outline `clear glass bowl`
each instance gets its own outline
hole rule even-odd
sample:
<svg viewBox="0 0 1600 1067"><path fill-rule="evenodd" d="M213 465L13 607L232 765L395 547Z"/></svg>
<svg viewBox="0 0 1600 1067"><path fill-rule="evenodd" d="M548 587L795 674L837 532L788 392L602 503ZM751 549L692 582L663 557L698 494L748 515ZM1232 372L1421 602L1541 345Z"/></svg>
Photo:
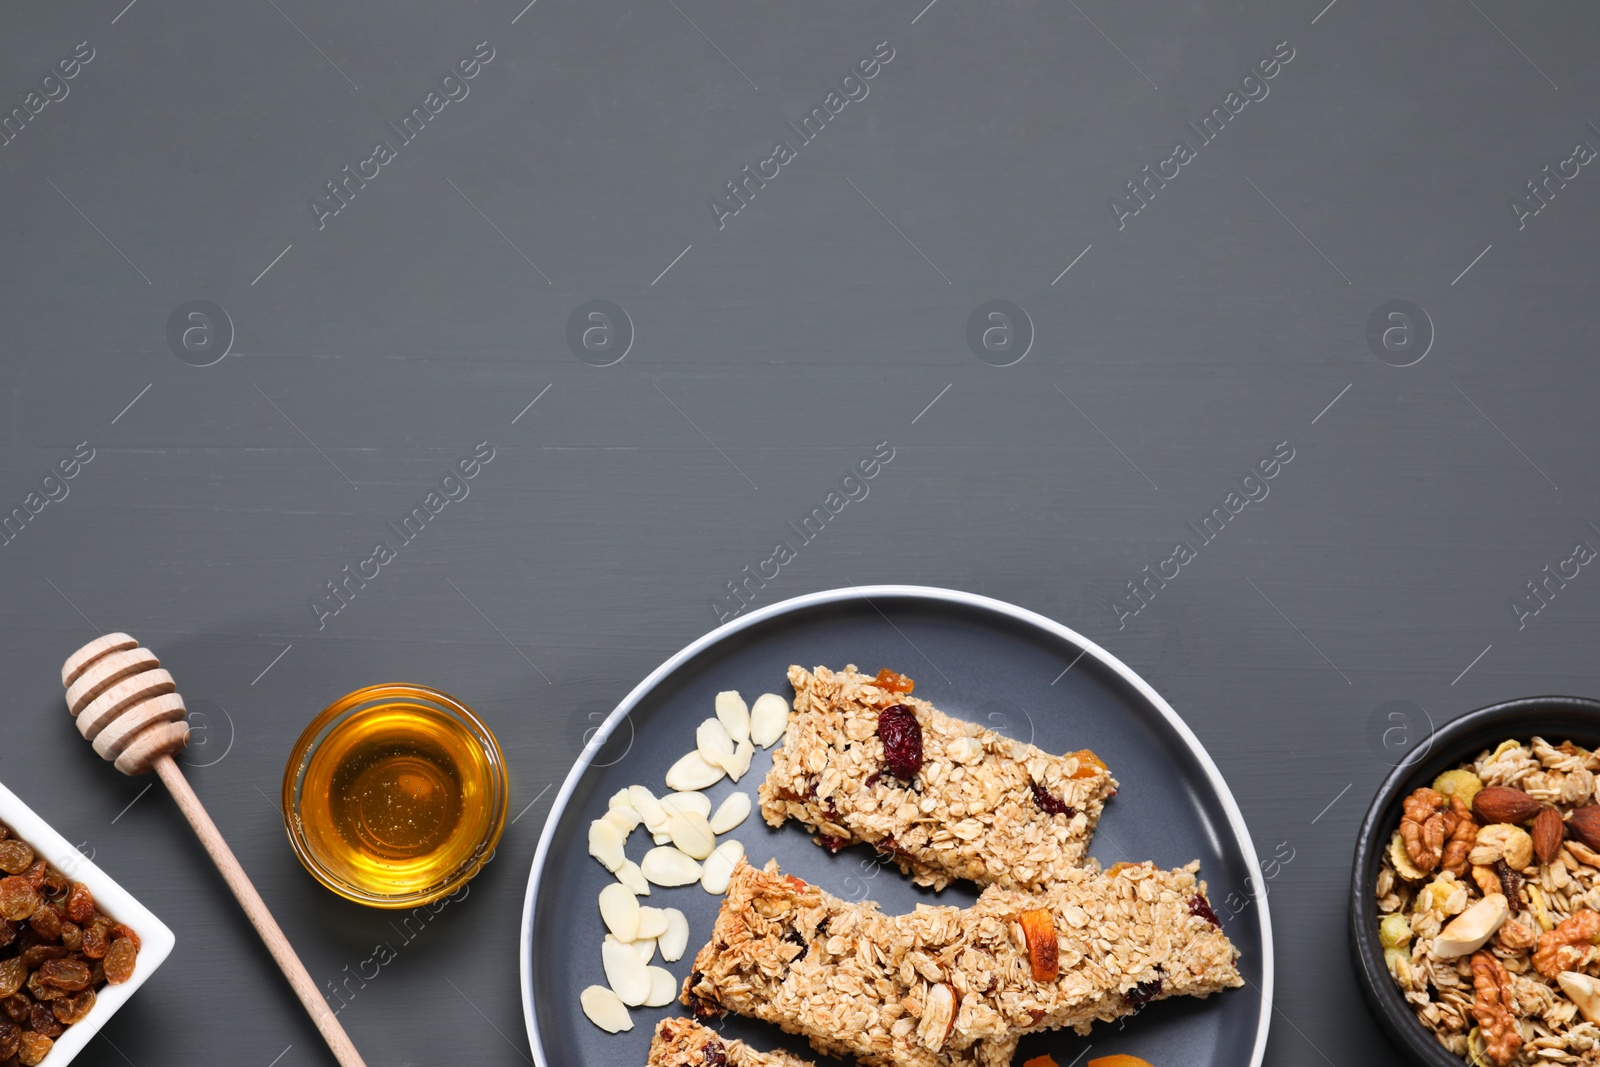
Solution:
<svg viewBox="0 0 1600 1067"><path fill-rule="evenodd" d="M393 683L362 688L331 704L310 723L291 750L281 790L286 830L295 855L316 879L343 898L376 907L400 909L430 903L459 889L490 859L504 829L509 799L509 785L503 755L491 731L468 707L448 695L425 686Z"/></svg>

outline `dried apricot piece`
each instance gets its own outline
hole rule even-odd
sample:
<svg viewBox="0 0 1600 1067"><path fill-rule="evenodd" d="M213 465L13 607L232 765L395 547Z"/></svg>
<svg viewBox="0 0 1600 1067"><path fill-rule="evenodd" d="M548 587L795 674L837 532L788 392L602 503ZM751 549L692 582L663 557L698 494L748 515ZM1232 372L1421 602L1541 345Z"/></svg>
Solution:
<svg viewBox="0 0 1600 1067"><path fill-rule="evenodd" d="M1101 1057L1088 1061L1087 1067L1153 1067L1149 1062L1141 1058L1125 1054L1116 1054L1111 1056Z"/></svg>
<svg viewBox="0 0 1600 1067"><path fill-rule="evenodd" d="M131 978L134 972L138 949L132 940L125 938L112 942L103 963L106 980L111 984L122 984Z"/></svg>
<svg viewBox="0 0 1600 1067"><path fill-rule="evenodd" d="M1057 1063L1049 1054L1036 1057L1024 1061L1023 1067L1058 1067Z"/></svg>
<svg viewBox="0 0 1600 1067"><path fill-rule="evenodd" d="M1084 749L1069 754L1067 758L1075 758L1078 762L1078 766L1071 776L1074 780L1093 777L1108 770L1106 765L1092 750Z"/></svg>
<svg viewBox="0 0 1600 1067"><path fill-rule="evenodd" d="M1036 909L1023 912L1019 918L1025 937L1033 979L1037 982L1054 982L1059 974L1059 952L1054 921L1048 909Z"/></svg>
<svg viewBox="0 0 1600 1067"><path fill-rule="evenodd" d="M874 681L875 686L889 692L905 694L912 693L915 682L909 677L886 668L881 668Z"/></svg>

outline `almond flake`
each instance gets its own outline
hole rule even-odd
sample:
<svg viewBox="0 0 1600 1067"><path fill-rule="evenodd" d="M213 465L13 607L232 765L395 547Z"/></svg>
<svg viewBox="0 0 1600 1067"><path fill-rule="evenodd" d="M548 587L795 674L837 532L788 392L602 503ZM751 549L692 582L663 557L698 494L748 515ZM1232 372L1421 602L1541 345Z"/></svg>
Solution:
<svg viewBox="0 0 1600 1067"><path fill-rule="evenodd" d="M768 693L758 697L751 711L750 740L765 749L781 738L786 728L790 709L787 701L781 696Z"/></svg>
<svg viewBox="0 0 1600 1067"><path fill-rule="evenodd" d="M603 819L597 819L591 823L588 836L588 849L590 854L605 866L608 871L616 872L626 861L623 845L623 835L616 825Z"/></svg>
<svg viewBox="0 0 1600 1067"><path fill-rule="evenodd" d="M669 820L669 830L674 845L685 854L697 860L704 860L711 855L716 846L715 837L705 817L695 813L676 813Z"/></svg>
<svg viewBox="0 0 1600 1067"><path fill-rule="evenodd" d="M615 882L600 890L598 901L602 918L607 928L619 941L630 942L638 938L640 907L633 892L619 882Z"/></svg>
<svg viewBox="0 0 1600 1067"><path fill-rule="evenodd" d="M717 808L709 820L710 829L718 835L726 833L742 823L749 816L752 806L749 794L742 792L735 792L728 795Z"/></svg>
<svg viewBox="0 0 1600 1067"><path fill-rule="evenodd" d="M663 960L667 962L676 962L682 958L688 945L689 929L686 917L681 911L675 908L666 908L665 910L667 924L665 932L658 938L658 944Z"/></svg>
<svg viewBox="0 0 1600 1067"><path fill-rule="evenodd" d="M701 878L701 865L691 857L674 847L656 847L647 853L640 865L642 873L652 883L665 887L684 886L697 881Z"/></svg>
<svg viewBox="0 0 1600 1067"><path fill-rule="evenodd" d="M714 784L725 775L722 768L707 762L698 751L692 751L679 759L666 773L665 781L670 790L687 791L704 789Z"/></svg>
<svg viewBox="0 0 1600 1067"><path fill-rule="evenodd" d="M623 1004L630 1006L641 1006L650 993L650 980L645 964L631 946L609 939L601 945L603 967L609 986Z"/></svg>
<svg viewBox="0 0 1600 1067"><path fill-rule="evenodd" d="M720 896L726 892L734 869L745 854L744 846L736 840L730 840L718 846L705 862L701 879L702 888L711 894Z"/></svg>
<svg viewBox="0 0 1600 1067"><path fill-rule="evenodd" d="M580 996L580 1004L586 1017L594 1024L609 1033L631 1030L633 1026L630 1014L621 1000L611 989L598 985L591 985L583 990Z"/></svg>
<svg viewBox="0 0 1600 1067"><path fill-rule="evenodd" d="M748 740L750 731L750 713L744 700L737 691L725 691L717 694L715 701L715 715L735 744Z"/></svg>
<svg viewBox="0 0 1600 1067"><path fill-rule="evenodd" d="M715 762L718 756L730 755L734 752L735 744L728 731L718 719L710 718L703 721L697 729L696 734L697 751L709 762Z"/></svg>
<svg viewBox="0 0 1600 1067"><path fill-rule="evenodd" d="M664 968L651 966L647 968L651 983L650 995L645 999L644 1006L651 1007L660 1007L671 1003L677 996L677 984L673 975Z"/></svg>

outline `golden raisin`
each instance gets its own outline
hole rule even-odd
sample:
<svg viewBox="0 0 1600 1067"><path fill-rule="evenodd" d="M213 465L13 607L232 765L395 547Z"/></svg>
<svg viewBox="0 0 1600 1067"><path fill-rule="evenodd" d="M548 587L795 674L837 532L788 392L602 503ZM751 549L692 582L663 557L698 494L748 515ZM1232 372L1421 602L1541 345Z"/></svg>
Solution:
<svg viewBox="0 0 1600 1067"><path fill-rule="evenodd" d="M0 962L0 998L9 997L20 989L28 976L27 968L19 957L13 957Z"/></svg>
<svg viewBox="0 0 1600 1067"><path fill-rule="evenodd" d="M138 948L131 939L123 938L112 943L104 959L104 970L107 982L114 984L122 984L131 978L134 972Z"/></svg>
<svg viewBox="0 0 1600 1067"><path fill-rule="evenodd" d="M20 1039L20 1050L17 1055L18 1061L24 1067L37 1067L53 1047L53 1039L38 1032L23 1032Z"/></svg>
<svg viewBox="0 0 1600 1067"><path fill-rule="evenodd" d="M36 890L24 876L13 875L0 879L0 917L12 920L28 919L42 902Z"/></svg>
<svg viewBox="0 0 1600 1067"><path fill-rule="evenodd" d="M124 939L131 940L135 950L142 948L142 942L136 933L129 927L121 923L115 923L109 933L109 937L112 942Z"/></svg>
<svg viewBox="0 0 1600 1067"><path fill-rule="evenodd" d="M69 887L64 909L66 917L75 923L81 925L87 922L93 917L95 910L95 903L89 888L80 882L73 882Z"/></svg>
<svg viewBox="0 0 1600 1067"><path fill-rule="evenodd" d="M28 1026L36 1033L52 1038L59 1036L65 1030L48 1005L41 1003L35 1003L31 1009Z"/></svg>
<svg viewBox="0 0 1600 1067"><path fill-rule="evenodd" d="M24 842L16 839L0 840L0 869L11 875L22 874L34 860L34 853L32 848Z"/></svg>
<svg viewBox="0 0 1600 1067"><path fill-rule="evenodd" d="M42 981L56 988L70 992L81 991L90 985L91 973L89 965L81 959L65 958L46 961L40 966L38 973Z"/></svg>
<svg viewBox="0 0 1600 1067"><path fill-rule="evenodd" d="M69 1025L79 1022L91 1012L96 1002L95 990L86 988L80 992L59 999L51 1003L52 1012L61 1023Z"/></svg>
<svg viewBox="0 0 1600 1067"><path fill-rule="evenodd" d="M32 931L47 942L60 940L62 927L61 913L55 906L45 902L35 910L29 921Z"/></svg>
<svg viewBox="0 0 1600 1067"><path fill-rule="evenodd" d="M22 1032L18 1026L11 1022L0 1022L0 1063L16 1055L21 1046L21 1036Z"/></svg>

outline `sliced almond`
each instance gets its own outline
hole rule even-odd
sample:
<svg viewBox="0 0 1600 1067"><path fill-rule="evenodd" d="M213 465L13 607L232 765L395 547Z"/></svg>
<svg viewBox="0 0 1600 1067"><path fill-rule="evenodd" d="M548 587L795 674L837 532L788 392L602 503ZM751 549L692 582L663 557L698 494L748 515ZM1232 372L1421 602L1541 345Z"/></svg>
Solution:
<svg viewBox="0 0 1600 1067"><path fill-rule="evenodd" d="M666 845L670 845L671 841L670 833L664 829L662 831L652 833L653 843L659 846Z"/></svg>
<svg viewBox="0 0 1600 1067"><path fill-rule="evenodd" d="M918 1041L925 1047L936 1052L943 1048L952 1029L956 1012L956 997L953 989L949 984L941 982L932 986L925 999L922 1014L917 1026Z"/></svg>
<svg viewBox="0 0 1600 1067"><path fill-rule="evenodd" d="M718 719L712 718L703 721L696 730L697 751L709 762L715 762L718 756L730 755L734 752L735 744L728 731Z"/></svg>
<svg viewBox="0 0 1600 1067"><path fill-rule="evenodd" d="M640 785L633 785L628 790L630 804L639 815L646 826L653 833L664 828L667 816L659 801L647 787Z"/></svg>
<svg viewBox="0 0 1600 1067"><path fill-rule="evenodd" d="M652 883L665 887L684 886L697 881L701 878L701 865L691 857L674 847L656 847L647 853L640 865L642 873Z"/></svg>
<svg viewBox="0 0 1600 1067"><path fill-rule="evenodd" d="M695 750L680 758L665 774L666 785L672 790L687 791L704 789L714 784L724 776L723 769L708 762Z"/></svg>
<svg viewBox="0 0 1600 1067"><path fill-rule="evenodd" d="M609 986L623 1004L630 1006L641 1006L650 993L650 980L645 964L632 946L613 940L606 940L601 947L603 967Z"/></svg>
<svg viewBox="0 0 1600 1067"><path fill-rule="evenodd" d="M736 744L748 739L750 732L750 712L744 700L737 691L724 691L718 693L715 699L715 713L718 720L723 726L730 737Z"/></svg>
<svg viewBox="0 0 1600 1067"><path fill-rule="evenodd" d="M642 821L636 811L629 807L612 807L603 818L617 827L625 839Z"/></svg>
<svg viewBox="0 0 1600 1067"><path fill-rule="evenodd" d="M639 919L637 936L642 939L651 938L659 938L667 929L667 916L665 910L651 907L640 907L639 912Z"/></svg>
<svg viewBox="0 0 1600 1067"><path fill-rule="evenodd" d="M641 963L648 965L653 961L657 947L657 938L641 938L626 944L628 948L634 951Z"/></svg>
<svg viewBox="0 0 1600 1067"><path fill-rule="evenodd" d="M580 1003L585 1015L592 1023L609 1033L631 1030L633 1026L630 1014L622 1001L611 989L598 985L591 985L583 990L580 996Z"/></svg>
<svg viewBox="0 0 1600 1067"><path fill-rule="evenodd" d="M1559 974L1557 980L1562 989L1573 1002L1586 1020L1592 1023L1600 1023L1600 982L1588 975L1577 972L1566 971Z"/></svg>
<svg viewBox="0 0 1600 1067"><path fill-rule="evenodd" d="M625 886L637 896L650 896L650 887L636 863L630 860L626 860L614 873L620 883Z"/></svg>
<svg viewBox="0 0 1600 1067"><path fill-rule="evenodd" d="M591 822L588 837L588 845L589 853L606 867L608 871L616 872L626 861L623 835L616 825L602 818Z"/></svg>
<svg viewBox="0 0 1600 1067"><path fill-rule="evenodd" d="M677 984L673 975L664 968L651 966L647 968L651 981L651 991L643 1005L649 1007L658 1007L667 1005L675 999L677 994Z"/></svg>
<svg viewBox="0 0 1600 1067"><path fill-rule="evenodd" d="M676 813L669 822L669 830L674 846L696 860L704 860L711 855L716 847L715 836L705 818L697 813Z"/></svg>
<svg viewBox="0 0 1600 1067"><path fill-rule="evenodd" d="M726 797L709 820L710 829L718 835L726 833L742 823L750 813L752 805L749 795L743 792L735 792Z"/></svg>
<svg viewBox="0 0 1600 1067"><path fill-rule="evenodd" d="M614 808L624 805L631 807L629 788L625 788L612 795L608 802L608 808Z"/></svg>
<svg viewBox="0 0 1600 1067"><path fill-rule="evenodd" d="M716 757L712 761L722 768L733 781L738 782L748 771L753 757L754 745L748 740L739 744L733 753Z"/></svg>
<svg viewBox="0 0 1600 1067"><path fill-rule="evenodd" d="M662 798L661 803L669 818L673 813L696 813L708 819L712 810L711 801L704 793L696 791L673 792Z"/></svg>
<svg viewBox="0 0 1600 1067"><path fill-rule="evenodd" d="M635 894L619 881L607 886L600 891L598 901L602 918L607 928L620 942L631 942L639 936L640 907Z"/></svg>
<svg viewBox="0 0 1600 1067"><path fill-rule="evenodd" d="M1509 916L1509 903L1504 895L1496 893L1486 896L1461 913L1446 925L1433 942L1433 955L1441 959L1453 959L1476 952L1496 933Z"/></svg>
<svg viewBox="0 0 1600 1067"><path fill-rule="evenodd" d="M667 962L676 962L682 958L688 945L689 929L686 917L681 911L675 908L664 909L667 924L665 932L658 938L658 946L663 960Z"/></svg>
<svg viewBox="0 0 1600 1067"><path fill-rule="evenodd" d="M757 698L750 714L750 740L762 748L769 747L781 738L786 728L790 709L787 701L781 696L768 693Z"/></svg>
<svg viewBox="0 0 1600 1067"><path fill-rule="evenodd" d="M706 861L703 867L701 885L708 893L720 896L726 892L734 869L745 854L744 846L736 840L730 840L718 846Z"/></svg>

